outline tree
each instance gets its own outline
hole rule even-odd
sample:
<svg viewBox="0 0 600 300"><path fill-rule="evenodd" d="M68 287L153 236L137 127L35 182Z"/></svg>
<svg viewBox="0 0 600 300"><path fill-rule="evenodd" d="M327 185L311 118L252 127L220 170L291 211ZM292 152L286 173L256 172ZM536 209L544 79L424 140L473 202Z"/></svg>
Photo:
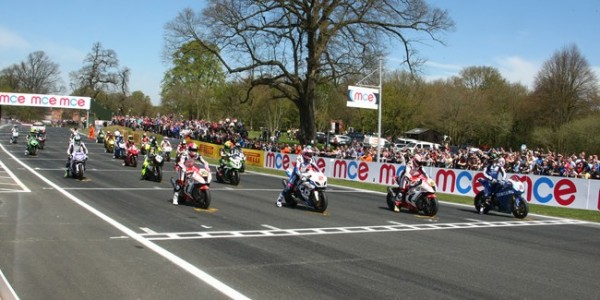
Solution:
<svg viewBox="0 0 600 300"><path fill-rule="evenodd" d="M171 54L171 60L173 67L165 73L162 86L164 96L161 101L163 105L174 108L174 111L179 113L186 112L189 117L192 118L210 117L211 100L214 92L212 89L220 85L224 82L225 76L221 68L221 64L211 52L204 49L198 41L192 41L182 45L179 49Z"/></svg>
<svg viewBox="0 0 600 300"><path fill-rule="evenodd" d="M91 52L85 57L83 67L77 71L70 72L71 83L74 93L81 96L88 96L98 101L102 101L97 98L100 93L120 93L120 98L118 108L124 110L124 102L128 93L128 85L130 73L129 67L119 68L119 61L116 52L111 49L104 49L100 43L98 42L93 45Z"/></svg>
<svg viewBox="0 0 600 300"><path fill-rule="evenodd" d="M64 90L61 84L59 65L55 63L42 51L37 51L29 54L26 60L8 67L0 72L0 85L2 89L14 92L26 93L47 94L60 93ZM47 110L46 108L26 107L8 107L3 113L13 115L19 118L27 120L36 119L41 119Z"/></svg>
<svg viewBox="0 0 600 300"><path fill-rule="evenodd" d="M575 45L571 45L555 53L550 60L546 61L542 68L536 76L534 86L534 98L540 122L537 125L549 125L554 132L558 131L560 127L572 121L575 117L584 115L596 107L598 96L598 84L597 79L586 60Z"/></svg>
<svg viewBox="0 0 600 300"><path fill-rule="evenodd" d="M429 7L424 0L369 0L359 1L347 0L305 1L211 0L201 14L196 14L190 9L185 9L172 21L166 24L166 44L175 48L190 40L198 41L204 48L214 53L229 72L251 78L249 90L262 85L268 86L279 92L273 97L292 101L299 111L301 142L305 143L315 138L315 107L316 91L319 84L337 80L351 74L361 74L377 65L377 59L383 55L386 48L395 46L389 40L399 41L403 51L404 59L411 71L415 62L413 44L418 41L420 34L439 42L437 34L454 26L446 11Z"/></svg>

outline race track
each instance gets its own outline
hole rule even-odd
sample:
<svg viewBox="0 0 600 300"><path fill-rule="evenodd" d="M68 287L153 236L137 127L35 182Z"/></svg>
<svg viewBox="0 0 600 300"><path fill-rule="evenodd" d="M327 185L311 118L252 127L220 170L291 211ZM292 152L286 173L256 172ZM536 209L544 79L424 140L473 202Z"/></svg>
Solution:
<svg viewBox="0 0 600 300"><path fill-rule="evenodd" d="M90 154L84 181L63 177L68 136L67 128L48 128L47 147L34 157L24 155L26 127L21 127L21 138L16 146L8 143L10 126L3 125L0 132L0 268L7 282L0 283L3 300L11 289L21 299L305 299L600 299L600 285L597 276L600 265L600 228L599 224L531 215L522 221L503 214L478 215L471 206L442 203L438 215L431 218L405 212L395 213L388 209L383 194L330 186L328 190L329 206L325 213L316 213L304 208L277 208L274 204L281 187L281 178L249 172L243 174L239 186L211 183L212 203L208 210L200 210L188 205L173 206L170 202L172 191L168 178L175 175L171 163L165 163L165 179L160 183L139 180L140 168L124 167L103 150L103 146L85 138Z"/></svg>

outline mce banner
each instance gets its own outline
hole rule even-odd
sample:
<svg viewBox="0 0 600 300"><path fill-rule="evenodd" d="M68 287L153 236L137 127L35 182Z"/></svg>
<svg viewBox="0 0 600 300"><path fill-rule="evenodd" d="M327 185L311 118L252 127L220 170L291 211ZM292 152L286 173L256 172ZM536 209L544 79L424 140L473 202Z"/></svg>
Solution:
<svg viewBox="0 0 600 300"><path fill-rule="evenodd" d="M35 94L16 93L8 92L0 92L0 105L21 106L44 107L57 108L80 109L90 110L91 97L71 96Z"/></svg>
<svg viewBox="0 0 600 300"><path fill-rule="evenodd" d="M352 107L372 109L378 109L379 101L379 90L377 89L361 87L353 86L348 86L347 107Z"/></svg>

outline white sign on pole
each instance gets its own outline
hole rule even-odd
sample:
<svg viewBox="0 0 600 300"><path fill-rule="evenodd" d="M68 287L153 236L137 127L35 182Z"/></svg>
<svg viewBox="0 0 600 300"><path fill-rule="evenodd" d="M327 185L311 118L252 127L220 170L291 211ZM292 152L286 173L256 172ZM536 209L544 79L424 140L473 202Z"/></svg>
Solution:
<svg viewBox="0 0 600 300"><path fill-rule="evenodd" d="M348 86L348 92L347 107L352 107L372 109L378 109L379 101L379 89L361 87L353 86Z"/></svg>

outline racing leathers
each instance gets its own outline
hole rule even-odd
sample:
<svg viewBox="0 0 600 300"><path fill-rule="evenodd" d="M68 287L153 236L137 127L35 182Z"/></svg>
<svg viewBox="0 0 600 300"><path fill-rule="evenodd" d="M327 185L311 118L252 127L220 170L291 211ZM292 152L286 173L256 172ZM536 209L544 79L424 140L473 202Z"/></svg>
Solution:
<svg viewBox="0 0 600 300"><path fill-rule="evenodd" d="M488 184L484 185L484 194L487 202L489 199L500 187L500 181L506 180L507 174L505 170L497 161L494 161L488 165L485 169L483 173L484 176L488 182Z"/></svg>
<svg viewBox="0 0 600 300"><path fill-rule="evenodd" d="M314 168L318 170L319 169L314 159L306 160L302 155L298 155L295 164L294 162L294 167L288 180L288 184L287 184L279 195L276 204L277 207L281 207L286 196L293 188L297 183L297 181L301 178L301 174L307 171L310 167Z"/></svg>
<svg viewBox="0 0 600 300"><path fill-rule="evenodd" d="M197 154L190 156L188 151L181 152L178 160L175 165L175 169L177 173L177 179L172 200L173 205L178 205L179 194L181 190L184 185L185 176L187 172L193 172L195 162L198 161L202 168L209 169L209 164L201 155Z"/></svg>

